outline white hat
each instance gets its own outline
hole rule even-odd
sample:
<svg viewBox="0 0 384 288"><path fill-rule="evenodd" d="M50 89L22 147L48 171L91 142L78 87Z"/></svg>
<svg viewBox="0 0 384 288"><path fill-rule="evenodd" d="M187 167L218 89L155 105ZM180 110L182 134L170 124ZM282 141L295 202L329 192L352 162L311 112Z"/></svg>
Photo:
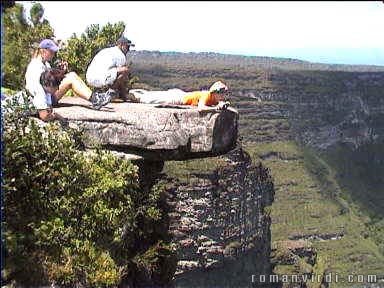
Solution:
<svg viewBox="0 0 384 288"><path fill-rule="evenodd" d="M221 81L216 81L218 82L213 83L211 87L209 89L210 92L222 92L222 90L227 91L228 91L228 88L226 84Z"/></svg>

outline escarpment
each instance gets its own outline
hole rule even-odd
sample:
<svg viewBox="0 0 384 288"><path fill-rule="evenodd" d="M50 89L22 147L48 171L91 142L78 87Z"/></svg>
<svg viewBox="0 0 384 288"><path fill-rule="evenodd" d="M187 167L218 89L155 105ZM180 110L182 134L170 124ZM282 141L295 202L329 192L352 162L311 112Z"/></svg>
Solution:
<svg viewBox="0 0 384 288"><path fill-rule="evenodd" d="M210 287L214 286L227 287L246 287L250 285L252 275L271 275L270 261L271 241L270 226L271 222L267 207L271 205L274 197L274 189L272 179L268 169L259 164L253 164L248 154L240 146L219 158L221 162L212 172L194 173L190 174L190 181L173 185L169 192L168 202L171 206L170 221L170 231L179 259L176 272L175 283L183 287Z"/></svg>
<svg viewBox="0 0 384 288"><path fill-rule="evenodd" d="M245 116L240 122L240 130L255 132L245 134L245 140L258 142L263 141L267 142L279 140L295 140L303 144L317 148L325 149L339 143L343 143L355 149L367 143L380 142L384 139L383 121L384 105L383 91L384 87L384 72L351 72L319 71L301 72L295 71L285 72L284 71L266 73L265 87L256 87L252 89L239 89L233 92L239 113Z"/></svg>
<svg viewBox="0 0 384 288"><path fill-rule="evenodd" d="M69 126L82 129L85 137L85 145L89 148L96 144L111 151L118 157L128 158L139 166L143 193L160 181L167 182L165 193L169 224L167 233L178 259L174 280L175 285L209 287L216 285L249 286L253 274L271 274L271 268L269 256L271 251L270 220L268 207L272 204L274 193L273 183L268 169L259 164L252 163L251 158L242 148L238 140L238 124L239 114L233 109L200 113L196 109L177 106L158 106L146 104L126 103L110 103L99 111L89 110L88 103L78 98L65 98L55 112L61 115ZM208 158L206 167L190 176L195 180L186 182L172 175L165 175L163 171L169 161L182 163L174 160L190 160L197 161ZM148 279L142 283L150 284L152 279ZM225 270L227 277L222 277Z"/></svg>

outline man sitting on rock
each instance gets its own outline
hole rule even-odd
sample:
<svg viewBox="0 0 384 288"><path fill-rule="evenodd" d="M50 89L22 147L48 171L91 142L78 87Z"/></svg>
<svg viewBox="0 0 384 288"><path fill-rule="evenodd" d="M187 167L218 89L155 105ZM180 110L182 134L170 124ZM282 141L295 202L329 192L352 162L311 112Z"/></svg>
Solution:
<svg viewBox="0 0 384 288"><path fill-rule="evenodd" d="M129 73L129 68L127 64L126 56L131 46L136 46L129 40L122 36L117 41L115 46L104 48L96 54L88 67L86 73L86 80L89 85L100 90L104 90L116 96L117 92L119 93L119 97L127 101L127 84Z"/></svg>
<svg viewBox="0 0 384 288"><path fill-rule="evenodd" d="M216 81L208 90L187 92L177 88L166 90L168 91L149 91L142 89L132 89L128 92L133 95L136 102L151 104L165 104L186 105L197 106L199 111L209 111L219 109L224 109L228 107L230 103L226 101L228 89L227 85L221 81Z"/></svg>

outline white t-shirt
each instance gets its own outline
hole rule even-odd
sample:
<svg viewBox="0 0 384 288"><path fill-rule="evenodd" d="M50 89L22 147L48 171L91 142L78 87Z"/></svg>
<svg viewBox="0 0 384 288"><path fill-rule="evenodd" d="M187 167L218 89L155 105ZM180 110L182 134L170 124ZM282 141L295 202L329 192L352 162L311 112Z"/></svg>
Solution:
<svg viewBox="0 0 384 288"><path fill-rule="evenodd" d="M25 75L26 83L26 88L33 97L33 104L35 108L39 110L46 109L52 106L51 93L45 92L40 82L41 74L51 67L48 62L43 63L40 58L33 58L28 65L27 70Z"/></svg>
<svg viewBox="0 0 384 288"><path fill-rule="evenodd" d="M126 66L126 56L117 45L112 47L105 48L98 52L93 59L87 69L86 75L86 79L89 85L97 88L113 84L117 77L117 71L116 67Z"/></svg>

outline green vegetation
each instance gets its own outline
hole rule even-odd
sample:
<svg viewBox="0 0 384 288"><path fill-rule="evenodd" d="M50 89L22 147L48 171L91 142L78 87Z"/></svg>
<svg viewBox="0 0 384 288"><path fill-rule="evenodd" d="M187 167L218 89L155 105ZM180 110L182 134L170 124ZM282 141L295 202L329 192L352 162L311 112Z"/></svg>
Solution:
<svg viewBox="0 0 384 288"><path fill-rule="evenodd" d="M168 175L177 178L181 182L188 183L192 183L198 178L194 176L194 174L211 173L221 167L226 166L226 162L222 159L217 157L213 157L209 158L195 159L184 161L168 161L165 163L164 172Z"/></svg>
<svg viewBox="0 0 384 288"><path fill-rule="evenodd" d="M323 157L329 163L332 170L337 172L334 177L340 185L343 197L352 205L357 214L361 217L367 226L367 230L364 237L372 236L378 246L381 254L384 255L384 242L383 238L384 228L384 221L383 217L384 205L384 183L382 174L384 162L384 156L382 152L383 142L366 144L358 149L353 151L349 146L342 145L336 146L323 153Z"/></svg>
<svg viewBox="0 0 384 288"><path fill-rule="evenodd" d="M80 77L84 79L86 70L92 59L98 51L106 47L114 46L117 40L125 30L125 23L121 22L114 24L109 23L102 27L97 24L93 24L87 27L85 32L78 37L75 33L67 40L67 44L61 49L57 53L58 58L67 60L69 64L69 70L78 73Z"/></svg>
<svg viewBox="0 0 384 288"><path fill-rule="evenodd" d="M319 257L324 263L317 262L314 269L335 273L345 279L350 273L382 276L382 267L384 267L384 256L379 247L380 243L377 238L369 235L373 229L376 236L383 235L377 226L366 226L364 219L369 219L363 215L361 210L357 210L350 201L343 198L348 197L350 190L341 188L334 169L324 157L314 150L299 146L293 142L282 142L277 141L269 143L246 143L245 148L255 162L262 160L264 164L271 169L276 191L275 200L272 206L272 243L282 240L291 239L310 239ZM289 271L297 271L290 265L282 264L275 267L275 272L283 274ZM333 162L341 164L340 158L343 154L339 151L333 155ZM330 287L348 287L348 283L333 283ZM361 184L361 178L354 178L355 183L350 182L351 185Z"/></svg>
<svg viewBox="0 0 384 288"><path fill-rule="evenodd" d="M44 13L44 10L40 3L35 3L30 10L30 14L32 22L31 24L27 21L26 16L23 11L23 5L19 4L15 4L15 6L5 9L5 11L2 15L2 24L4 36L2 39L2 71L4 74L4 78L2 82L2 86L15 90L19 90L24 84L24 77L26 69L34 50L38 47L38 43L44 38L51 38L53 35L53 30L48 21L42 18Z"/></svg>
<svg viewBox="0 0 384 288"><path fill-rule="evenodd" d="M3 87L1 87L1 92L2 94L11 95L16 94L14 93L18 92L11 89Z"/></svg>
<svg viewBox="0 0 384 288"><path fill-rule="evenodd" d="M134 51L129 54L134 60L132 64L133 71L140 76L140 83L129 83L153 90L177 87L186 90L208 88L213 81L224 80L231 89L230 102L240 113L240 134L254 162L261 161L271 169L276 190L275 201L271 207L273 243L289 239L308 239L317 252L316 263L310 267L305 259L300 258L296 264L279 264L274 268L277 274L304 273L311 268L316 275L332 272L344 277L349 274L377 275L383 278L384 257L383 182L383 140L353 149L343 144L321 152L299 145L292 139L302 139L308 130L316 131L323 125L336 125L352 112L361 113L361 103L347 103L351 97L370 107L370 115L362 117L377 134L383 135L384 118L378 108L382 107L383 76L384 66L327 65L289 59L235 56L212 53L165 53L146 51ZM137 185L136 167L128 162L120 161L101 151L91 157L78 153L82 143L75 133L61 134L56 124L40 128L19 118L5 123L4 130L5 155L4 188L6 220L3 224L8 263L3 273L7 280L27 285L52 281L61 284L79 283L88 287L111 287L127 279L134 285L149 277L159 285L171 280L176 261L169 247L161 182L149 192L142 193ZM33 23L27 23L19 3L3 13L4 35L3 64L5 93L20 90L24 81L24 73L35 43L44 38L54 36L47 20L41 21L41 5L35 4L31 10ZM58 54L59 58L69 61L70 70L77 71L83 78L87 66L98 50L113 43L125 28L122 22L101 27L91 24L81 36L73 35L66 46ZM180 162L172 161L166 163L164 171L182 182L195 183L197 174L205 174L227 164L218 157ZM282 260L291 255L285 250L277 250L277 258ZM348 283L332 283L330 287L349 287Z"/></svg>
<svg viewBox="0 0 384 288"><path fill-rule="evenodd" d="M3 187L5 219L2 219L3 239L5 243L5 257L7 264L2 272L5 282L17 285L46 285L52 283L67 286L81 285L85 287L114 287L127 281L135 285L149 279L156 285L163 285L169 282L174 273L176 262L175 256L169 246L166 222L166 207L163 202L162 194L164 190L160 182L148 192L143 192L139 186L137 167L127 160L120 160L109 153L98 150L93 154L86 154L82 150L81 133L68 129L64 130L57 122L39 126L33 118L23 116L26 107L17 107L14 102L13 107L14 113L4 114L4 170Z"/></svg>
<svg viewBox="0 0 384 288"><path fill-rule="evenodd" d="M2 19L4 30L4 35L2 59L2 70L4 73L4 79L3 86L14 90L20 90L24 85L24 76L29 62L40 41L45 38L54 38L53 30L48 21L43 19L44 9L40 3L35 3L30 10L30 16L32 23L28 23L22 4L16 4L12 7L6 9L2 15ZM90 62L97 52L103 48L115 45L116 41L122 34L125 28L125 24L121 21L114 24L109 23L101 27L97 24L91 24L86 29L79 37L74 33L64 46L60 49L52 62L53 66L60 59L67 61L69 65L69 71L74 71L78 73L82 79L85 79L85 72ZM132 85L139 78L131 75L128 85Z"/></svg>

